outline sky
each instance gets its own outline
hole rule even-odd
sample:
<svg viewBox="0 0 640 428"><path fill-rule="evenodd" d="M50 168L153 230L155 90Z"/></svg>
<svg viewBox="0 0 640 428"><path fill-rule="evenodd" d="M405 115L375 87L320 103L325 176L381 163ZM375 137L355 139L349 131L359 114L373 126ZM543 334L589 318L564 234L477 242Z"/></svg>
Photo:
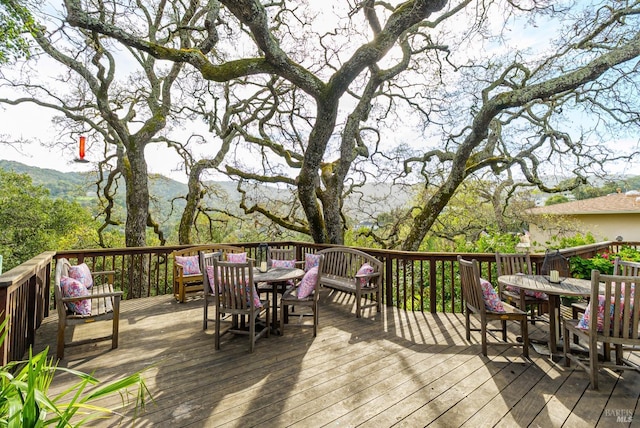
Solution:
<svg viewBox="0 0 640 428"><path fill-rule="evenodd" d="M84 164L72 161L77 155L77 141L68 141L68 148L64 149L58 146L50 147L57 134L51 122L53 115L49 110L33 105L9 106L0 106L0 142L7 139L14 140L27 140L31 142L16 146L9 146L0 144L0 159L17 161L29 165L44 168L49 168L67 172L81 172L93 169L92 163ZM148 167L150 173L159 173L181 182L186 182L187 178L180 168L179 160L173 151L159 144L150 144L147 150ZM521 48L530 47L540 42L540 38L531 32L525 30L512 33L512 44ZM626 162L610 168L612 173L621 174L627 173L634 174L640 173L640 165L636 162L630 163ZM638 148L638 137L617 143L621 145ZM91 151L91 143L89 140L86 158L90 161L97 158L98 154ZM327 12L318 22L323 22L331 20L331 11L323 9L317 12ZM52 72L46 66L42 71ZM7 93L0 93L0 97L6 97ZM5 90L0 87L0 91Z"/></svg>
<svg viewBox="0 0 640 428"><path fill-rule="evenodd" d="M91 163L78 163L73 160L78 157L78 141L69 141L69 148L53 147L47 147L57 134L51 122L53 115L49 110L36 106L13 106L6 108L0 105L0 140L4 141L8 135L11 140L30 140L23 144L9 146L5 144L0 144L0 159L15 161L35 167L52 169L64 172L86 172L93 169L91 161L96 159L99 154L92 153L89 140L87 152L85 157ZM174 151L159 144L150 144L147 149L148 169L150 173L158 173L183 183L187 183L187 177L181 169Z"/></svg>

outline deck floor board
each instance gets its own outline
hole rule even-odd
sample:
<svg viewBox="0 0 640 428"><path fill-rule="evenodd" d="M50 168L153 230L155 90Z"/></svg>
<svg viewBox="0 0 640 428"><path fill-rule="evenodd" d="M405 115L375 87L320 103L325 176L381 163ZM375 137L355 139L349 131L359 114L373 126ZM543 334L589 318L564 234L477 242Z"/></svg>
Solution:
<svg viewBox="0 0 640 428"><path fill-rule="evenodd" d="M175 302L172 296L159 296L122 302L119 348L111 351L109 342L67 348L60 366L92 373L105 383L143 369L146 382L154 399L134 422L137 427L165 426L178 427L301 427L340 426L344 427L485 426L630 426L616 422L616 413L633 412L640 407L640 374L632 372L616 373L603 370L600 375L601 391L590 391L587 373L574 367L569 369L530 348L531 363L521 357L521 349L489 345L489 357L482 356L478 334L473 334L470 342L465 339L464 318L461 314L408 313L394 308L386 308L381 315L370 309L360 320L355 317L355 303L351 295L323 290L320 305L320 325L317 338L313 338L311 326L286 326L284 335L260 339L253 354L248 354L248 340L245 336L224 335L219 352L213 348L214 322L202 331L202 299L193 298L182 304ZM57 319L53 313L36 333L36 352L47 346L55 350ZM123 416L92 422L91 427L131 426L132 409L124 409ZM74 328L74 339L99 334L99 330L110 331L109 323L96 323ZM67 372L55 375L51 390L55 394L78 380ZM121 401L119 395L101 400L98 404L114 407ZM530 327L533 335L544 335L545 323ZM632 426L637 426L639 418L633 418Z"/></svg>

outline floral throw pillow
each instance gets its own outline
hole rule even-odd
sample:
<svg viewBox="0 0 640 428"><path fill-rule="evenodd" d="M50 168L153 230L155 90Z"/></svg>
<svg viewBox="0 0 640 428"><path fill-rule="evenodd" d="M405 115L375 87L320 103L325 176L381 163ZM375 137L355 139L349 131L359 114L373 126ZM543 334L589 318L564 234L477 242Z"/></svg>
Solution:
<svg viewBox="0 0 640 428"><path fill-rule="evenodd" d="M248 284L244 287L246 292L251 292L251 295L253 299L255 309L256 308L260 308L263 306L258 293L255 286L252 284Z"/></svg>
<svg viewBox="0 0 640 428"><path fill-rule="evenodd" d="M493 312L501 313L505 312L504 306L497 293L490 282L486 280L481 278L480 281L482 290L483 298L486 310Z"/></svg>
<svg viewBox="0 0 640 428"><path fill-rule="evenodd" d="M247 259L247 254L248 253L245 252L241 253L227 253L226 258L227 262L236 263L246 263Z"/></svg>
<svg viewBox="0 0 640 428"><path fill-rule="evenodd" d="M199 257L194 255L195 256L176 256L176 263L180 264L183 268L183 275L194 275L201 274L199 263Z"/></svg>
<svg viewBox="0 0 640 428"><path fill-rule="evenodd" d="M598 299L596 321L596 328L598 332L602 332L604 328L604 316L605 296L603 295L598 295ZM588 331L592 317L590 303L587 307L583 316L578 323L577 327ZM613 329L615 304L615 297L612 295L609 315L611 325ZM629 288L631 293L630 302L631 309L634 306L635 284L631 284ZM620 305L624 306L625 293L627 288L623 282L622 285L622 291L620 299ZM620 311L620 321L621 323L624 316L623 311Z"/></svg>
<svg viewBox="0 0 640 428"><path fill-rule="evenodd" d="M89 296L90 293L84 284L77 280L63 275L60 280L60 285L63 297L78 297ZM64 303L71 312L82 315L91 315L91 301L88 299Z"/></svg>
<svg viewBox="0 0 640 428"><path fill-rule="evenodd" d="M304 299L310 296L313 292L317 281L318 271L318 265L306 272L299 285L296 292L298 299Z"/></svg>
<svg viewBox="0 0 640 428"><path fill-rule="evenodd" d="M75 266L69 266L68 276L82 283L87 289L91 288L93 284L93 279L90 270L86 263L82 263Z"/></svg>
<svg viewBox="0 0 640 428"><path fill-rule="evenodd" d="M308 254L305 254L305 264L304 268L305 272L308 272L311 268L316 267L319 265L320 255L310 253L306 253Z"/></svg>
<svg viewBox="0 0 640 428"><path fill-rule="evenodd" d="M365 262L361 266L358 270L356 274L356 277L359 282L360 280L360 285L364 287L368 285L368 278L366 277L358 278L359 276L364 275L368 275L374 273L374 269L370 264Z"/></svg>
<svg viewBox="0 0 640 428"><path fill-rule="evenodd" d="M206 271L210 288L212 293L215 293L214 280L214 267L212 266L207 266L206 269Z"/></svg>
<svg viewBox="0 0 640 428"><path fill-rule="evenodd" d="M548 299L548 295L546 293L538 291L528 290L524 290L525 292L525 296L534 297L538 299ZM514 286L508 285L504 288L509 291L519 294L520 292L520 288Z"/></svg>
<svg viewBox="0 0 640 428"><path fill-rule="evenodd" d="M294 260L272 260L272 267L275 268L295 268L295 265L296 261Z"/></svg>
<svg viewBox="0 0 640 428"><path fill-rule="evenodd" d="M596 328L598 332L602 332L604 327L604 313L605 295L599 295L597 307L596 322L597 327ZM577 327L584 330L589 330L592 318L591 309L591 304L589 304L586 309L582 317L578 323ZM611 323L613 323L614 307L614 299L612 296L612 303L610 307L610 311L609 316L611 319Z"/></svg>

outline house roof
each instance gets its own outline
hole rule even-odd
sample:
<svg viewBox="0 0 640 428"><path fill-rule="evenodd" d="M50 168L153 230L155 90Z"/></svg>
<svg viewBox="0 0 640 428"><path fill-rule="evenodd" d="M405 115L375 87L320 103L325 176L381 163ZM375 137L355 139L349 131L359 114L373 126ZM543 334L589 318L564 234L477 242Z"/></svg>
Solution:
<svg viewBox="0 0 640 428"><path fill-rule="evenodd" d="M562 203L529 209L528 212L534 215L572 215L581 214L585 215L592 214L640 214L640 192L636 191L632 191L624 193L617 193L599 197Z"/></svg>

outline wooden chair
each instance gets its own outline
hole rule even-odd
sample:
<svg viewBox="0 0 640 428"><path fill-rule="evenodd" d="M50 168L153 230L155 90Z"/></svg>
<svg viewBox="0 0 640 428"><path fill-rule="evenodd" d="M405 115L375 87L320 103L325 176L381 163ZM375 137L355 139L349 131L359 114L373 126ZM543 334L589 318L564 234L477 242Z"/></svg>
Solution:
<svg viewBox="0 0 640 428"><path fill-rule="evenodd" d="M637 262L621 260L620 257L616 257L614 261L613 275L632 276L640 276L640 262ZM588 304L589 303L585 301L578 302L572 303L572 313L573 319L578 319L580 313L584 313Z"/></svg>
<svg viewBox="0 0 640 428"><path fill-rule="evenodd" d="M209 305L215 302L215 296L211 282L207 273L207 268L209 267L213 268L213 260L219 260L222 255L222 252L214 252L210 253L200 252L200 261L201 271L203 274L203 299L204 303L203 312L203 330L207 330L208 326L208 321L210 321L208 313Z"/></svg>
<svg viewBox="0 0 640 428"><path fill-rule="evenodd" d="M527 295L524 290L516 291L508 290L500 284L499 289L501 299L514 306L524 311L530 308L530 320L532 324L543 314L544 307L548 306L548 298L540 298L533 296ZM525 274L533 274L532 264L529 253L523 254L518 253L514 254L506 254L495 252L497 275L512 275L520 273ZM536 307L537 309L537 317L536 314Z"/></svg>
<svg viewBox="0 0 640 428"><path fill-rule="evenodd" d="M123 291L114 291L113 286L115 271L97 271L92 273L94 284L89 290L91 294L87 297L63 297L63 292L61 286L61 277L69 276L70 262L64 258L59 258L56 263L54 294L58 315L57 350L57 357L61 360L64 356L64 348L74 346L110 340L112 344L111 349L118 348L119 316L120 301L123 295ZM112 320L112 329L111 334L103 336L74 341L66 341L65 336L66 327L91 323L104 320ZM69 303L82 301L86 299L91 299L91 315L82 315L72 312L68 307ZM107 278L105 282L98 284L95 280Z"/></svg>
<svg viewBox="0 0 640 428"><path fill-rule="evenodd" d="M565 366L569 367L572 361L589 372L592 389L598 389L598 370L602 367L607 367L615 370L632 369L640 372L639 366L623 358L623 346L640 346L639 330L640 316L640 276L605 275L593 269L591 280L591 294L589 304L590 319L588 329L583 329L579 327L580 320L567 319L563 321ZM601 362L598 358L598 342L613 345L616 351L616 359L615 363L606 360ZM571 349L571 335L580 339L580 343L585 345L589 355L588 361ZM599 311L600 303L603 307L602 332L598 328L598 322L594 322ZM639 303L635 306L636 299Z"/></svg>
<svg viewBox="0 0 640 428"><path fill-rule="evenodd" d="M243 247L238 247L220 244L209 244L207 245L196 246L177 250L172 252L171 256L173 260L173 288L174 296L178 302L183 303L188 293L200 293L203 289L203 276L202 272L187 274L185 272L185 267L177 261L177 257L194 257L196 265L199 265L199 256L200 252L215 252L220 251L224 253L237 253L244 252Z"/></svg>
<svg viewBox="0 0 640 428"><path fill-rule="evenodd" d="M319 285L323 266L324 256L320 254L317 272L313 286L313 290L309 296L300 299L298 296L299 287L292 287L286 290L280 301L280 334L284 335L284 327L285 323L288 323L288 311L289 307L306 307L311 308L313 320L313 336L317 337L318 314ZM302 317L304 315L300 313L298 316ZM300 326L305 326L301 322ZM306 281L304 277L302 281Z"/></svg>
<svg viewBox="0 0 640 428"><path fill-rule="evenodd" d="M253 297L255 291L253 277L253 260L249 260L245 263L235 263L220 261L213 258L214 285L214 297L216 304L215 349L220 349L220 338L222 334L229 332L236 334L248 335L250 340L249 352L253 352L256 340L264 336L269 337L270 329L268 322L258 331L256 324L259 315L264 308L266 312L266 320L270 320L270 308L268 299L259 301L263 307L257 307ZM230 328L221 334L221 314L228 314L232 316L232 324ZM248 326L244 328L244 323L240 323L239 317L248 317L247 322Z"/></svg>
<svg viewBox="0 0 640 428"><path fill-rule="evenodd" d="M484 302L479 268L476 260L464 260L460 255L458 257L460 276L464 303L466 336L467 340L471 339L470 331L480 331L482 338L482 353L486 358L488 344L487 335L492 332L497 331L501 332L503 341L502 345L523 347L523 356L528 359L529 340L527 326L527 313L507 303L503 304L505 312L493 312L486 309ZM506 321L515 321L520 323L522 343L516 342L507 342ZM470 323L470 317L472 313L478 315L480 319L480 329L472 329ZM498 319L501 323L501 328L497 329L493 329L488 326L488 323Z"/></svg>
<svg viewBox="0 0 640 428"><path fill-rule="evenodd" d="M295 249L289 249L269 248L267 254L267 267L271 269L273 260L295 260ZM279 293L284 293L287 287L287 283L262 282L257 284L258 293L272 293L274 290ZM300 267L305 261L296 261L295 267Z"/></svg>
<svg viewBox="0 0 640 428"><path fill-rule="evenodd" d="M632 276L640 276L640 262L627 261L623 260L619 257L616 257L614 261L613 275ZM584 314L588 305L588 301L572 302L572 319L579 319L580 314ZM605 361L610 361L610 347L608 343L604 343L603 350ZM573 341L577 344L580 340L576 336Z"/></svg>
<svg viewBox="0 0 640 428"><path fill-rule="evenodd" d="M295 249L289 249L269 248L268 253L268 258L267 262L269 267L271 267L271 260L295 260Z"/></svg>

